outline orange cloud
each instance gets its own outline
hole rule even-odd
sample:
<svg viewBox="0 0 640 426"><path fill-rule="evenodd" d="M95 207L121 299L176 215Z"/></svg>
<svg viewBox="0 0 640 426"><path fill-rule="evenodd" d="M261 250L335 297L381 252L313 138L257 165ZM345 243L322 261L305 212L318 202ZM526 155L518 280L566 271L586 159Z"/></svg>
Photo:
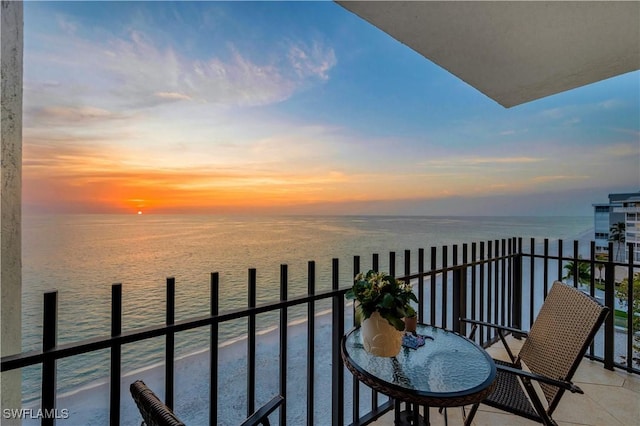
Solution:
<svg viewBox="0 0 640 426"><path fill-rule="evenodd" d="M23 168L24 204L28 209L52 211L89 212L125 212L141 209L157 211L250 211L263 208L332 200L343 198L335 188L347 178L340 172L320 172L294 173L280 170L214 167L181 167L157 169L152 166L130 165L120 156L108 149L102 150L73 143L61 143L56 146L34 143L25 144Z"/></svg>

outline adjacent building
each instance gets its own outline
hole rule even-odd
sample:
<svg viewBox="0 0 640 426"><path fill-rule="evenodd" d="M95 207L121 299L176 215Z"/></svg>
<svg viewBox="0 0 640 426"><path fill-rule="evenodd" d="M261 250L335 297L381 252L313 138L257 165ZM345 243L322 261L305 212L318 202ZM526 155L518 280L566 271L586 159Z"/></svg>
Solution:
<svg viewBox="0 0 640 426"><path fill-rule="evenodd" d="M607 251L608 245L611 238L611 228L617 224L624 223L625 227L625 242L624 247L620 247L620 254L618 260L628 261L630 256L628 244L632 243L633 257L635 261L640 261L640 192L634 193L625 193L609 194L609 204L594 204L594 237L596 245L596 253L603 253ZM614 247L614 253L618 253L617 247Z"/></svg>

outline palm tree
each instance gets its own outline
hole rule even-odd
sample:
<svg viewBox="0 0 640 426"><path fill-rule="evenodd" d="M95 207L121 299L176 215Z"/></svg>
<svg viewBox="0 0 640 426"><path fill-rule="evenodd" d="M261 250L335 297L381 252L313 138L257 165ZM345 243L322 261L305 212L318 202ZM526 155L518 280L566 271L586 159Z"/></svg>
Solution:
<svg viewBox="0 0 640 426"><path fill-rule="evenodd" d="M589 263L584 261L578 261L577 280L574 276L575 265L573 261L569 261L564 267L566 274L562 279L567 280L571 279L575 283L583 285L589 285L591 281L591 275L590 270ZM578 258L581 259L581 257Z"/></svg>
<svg viewBox="0 0 640 426"><path fill-rule="evenodd" d="M610 229L610 234L609 241L615 242L617 243L617 247L616 260L619 260L620 246L625 243L626 226L625 222L619 222L612 225Z"/></svg>

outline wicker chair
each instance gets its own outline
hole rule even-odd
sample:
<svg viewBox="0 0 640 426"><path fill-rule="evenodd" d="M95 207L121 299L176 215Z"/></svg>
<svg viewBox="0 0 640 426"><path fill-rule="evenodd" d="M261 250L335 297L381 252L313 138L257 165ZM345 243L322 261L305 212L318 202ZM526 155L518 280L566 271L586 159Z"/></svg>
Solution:
<svg viewBox="0 0 640 426"><path fill-rule="evenodd" d="M183 422L178 419L170 408L166 406L142 380L138 380L130 385L130 391L143 419L142 425L151 426L186 426Z"/></svg>
<svg viewBox="0 0 640 426"><path fill-rule="evenodd" d="M472 324L472 339L478 325L497 328L499 336L512 362L496 361L498 370L495 389L482 403L547 425L557 425L551 416L566 390L575 393L583 393L582 389L570 382L589 345L608 314L609 309L581 291L559 282L554 283L538 315L529 332L467 319L461 319ZM504 337L509 332L526 338L518 355L514 356ZM477 411L479 404L474 404L465 420L465 425L470 425ZM547 403L546 409L542 403L531 380L538 382ZM529 371L521 369L523 362Z"/></svg>
<svg viewBox="0 0 640 426"><path fill-rule="evenodd" d="M130 385L130 391L143 419L142 425L151 426L186 426L181 420L180 421L170 408L166 406L142 380L138 380ZM283 396L277 395L255 412L243 422L241 426L255 426L260 424L264 426L270 426L268 416L285 402Z"/></svg>
<svg viewBox="0 0 640 426"><path fill-rule="evenodd" d="M284 403L284 399L281 395L277 395L268 402L256 411L249 417L243 422L241 426L254 426L259 425L266 426L270 426L268 416L280 406Z"/></svg>

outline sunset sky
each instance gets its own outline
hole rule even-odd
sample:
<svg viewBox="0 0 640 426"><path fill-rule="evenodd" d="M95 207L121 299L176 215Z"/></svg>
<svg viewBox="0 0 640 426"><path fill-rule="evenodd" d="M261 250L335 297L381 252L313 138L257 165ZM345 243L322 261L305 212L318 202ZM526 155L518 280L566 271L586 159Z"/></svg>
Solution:
<svg viewBox="0 0 640 426"><path fill-rule="evenodd" d="M640 71L507 109L333 2L193 2L26 2L24 10L24 101L23 204L26 212L127 213L224 213L533 215L544 214L592 214L591 203L606 202L608 193L640 191Z"/></svg>

